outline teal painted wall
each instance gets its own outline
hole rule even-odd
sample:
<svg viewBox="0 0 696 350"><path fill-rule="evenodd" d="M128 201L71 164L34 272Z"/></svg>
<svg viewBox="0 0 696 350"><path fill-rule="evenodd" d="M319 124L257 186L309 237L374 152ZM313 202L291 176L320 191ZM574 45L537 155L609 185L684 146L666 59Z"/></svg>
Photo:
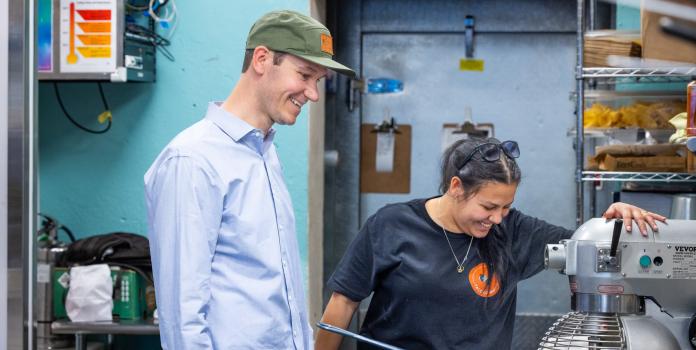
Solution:
<svg viewBox="0 0 696 350"><path fill-rule="evenodd" d="M309 13L308 0L215 1L177 1L180 19L169 50L175 55L177 61L171 62L159 54L157 58L157 83L104 84L104 90L114 116L113 128L104 135L92 135L77 129L62 115L50 83L40 83L39 90L39 203L41 212L56 217L79 237L115 231L126 231L146 234L147 223L143 186L143 175L160 150L180 131L202 118L209 100L224 100L232 89L240 73L246 35L254 20L270 10L285 8ZM295 126L277 128L276 143L294 205L302 260L307 271L307 249L308 112L306 107ZM59 83L61 94L68 109L82 124L93 129L100 129L95 117L103 110L96 83Z"/></svg>
<svg viewBox="0 0 696 350"><path fill-rule="evenodd" d="M628 6L622 5L617 5L616 10L616 29L625 30L640 30L640 9L635 7Z"/></svg>

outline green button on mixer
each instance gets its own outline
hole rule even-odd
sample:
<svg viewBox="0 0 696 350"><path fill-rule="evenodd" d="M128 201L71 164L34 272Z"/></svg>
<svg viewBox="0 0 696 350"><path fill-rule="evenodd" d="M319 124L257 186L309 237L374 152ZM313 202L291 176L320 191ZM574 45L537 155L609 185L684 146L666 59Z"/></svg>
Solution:
<svg viewBox="0 0 696 350"><path fill-rule="evenodd" d="M641 267L643 268L647 268L649 267L651 263L651 259L649 256L645 255L643 255L642 257L641 255L639 262Z"/></svg>

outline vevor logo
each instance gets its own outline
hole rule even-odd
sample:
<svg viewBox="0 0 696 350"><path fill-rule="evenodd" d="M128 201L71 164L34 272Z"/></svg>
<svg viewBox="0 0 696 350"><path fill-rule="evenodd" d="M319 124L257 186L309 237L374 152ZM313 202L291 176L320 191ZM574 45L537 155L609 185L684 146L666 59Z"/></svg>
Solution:
<svg viewBox="0 0 696 350"><path fill-rule="evenodd" d="M696 252L696 246L675 246L675 251L682 252Z"/></svg>

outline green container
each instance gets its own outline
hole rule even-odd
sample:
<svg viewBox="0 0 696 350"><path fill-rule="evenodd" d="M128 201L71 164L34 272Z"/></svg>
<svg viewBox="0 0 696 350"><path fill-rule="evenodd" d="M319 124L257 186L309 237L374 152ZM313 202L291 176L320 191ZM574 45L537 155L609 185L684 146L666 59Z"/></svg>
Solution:
<svg viewBox="0 0 696 350"><path fill-rule="evenodd" d="M125 319L130 320L147 318L147 310L145 296L146 283L141 275L132 270L122 268L118 269L111 268L111 274L113 285L113 305L112 314L115 319ZM65 307L65 302L68 292L69 273L67 268L56 267L53 272L53 306L54 316L56 319L67 318L67 313Z"/></svg>

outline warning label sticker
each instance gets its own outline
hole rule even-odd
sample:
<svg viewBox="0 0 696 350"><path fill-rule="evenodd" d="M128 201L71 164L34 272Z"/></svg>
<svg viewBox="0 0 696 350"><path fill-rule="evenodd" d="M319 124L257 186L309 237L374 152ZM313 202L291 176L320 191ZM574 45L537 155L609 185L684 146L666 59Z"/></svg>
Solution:
<svg viewBox="0 0 696 350"><path fill-rule="evenodd" d="M678 245L674 247L673 264L673 278L680 279L696 279L696 246Z"/></svg>

